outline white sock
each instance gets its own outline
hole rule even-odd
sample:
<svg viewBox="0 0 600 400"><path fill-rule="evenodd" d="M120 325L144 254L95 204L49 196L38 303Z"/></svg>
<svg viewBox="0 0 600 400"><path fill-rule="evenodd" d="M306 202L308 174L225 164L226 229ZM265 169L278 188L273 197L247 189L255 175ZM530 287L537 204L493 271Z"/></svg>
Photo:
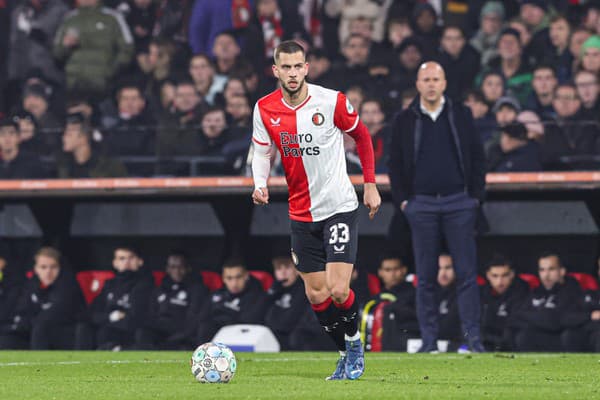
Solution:
<svg viewBox="0 0 600 400"><path fill-rule="evenodd" d="M345 357L346 356L346 352L344 351L339 351L339 353L341 357Z"/></svg>
<svg viewBox="0 0 600 400"><path fill-rule="evenodd" d="M348 341L354 341L360 339L360 333L358 330L357 333L351 337L346 334L345 335L345 340Z"/></svg>

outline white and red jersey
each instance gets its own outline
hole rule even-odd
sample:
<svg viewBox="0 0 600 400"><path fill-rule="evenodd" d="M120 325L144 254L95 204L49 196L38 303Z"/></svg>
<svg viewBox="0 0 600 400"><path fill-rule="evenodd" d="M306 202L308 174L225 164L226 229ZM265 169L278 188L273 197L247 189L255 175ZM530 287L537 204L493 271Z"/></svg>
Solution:
<svg viewBox="0 0 600 400"><path fill-rule="evenodd" d="M267 146L276 145L280 153L289 189L289 213L291 219L304 222L321 221L337 213L352 211L358 207L357 195L347 173L343 137L342 133L354 130L360 121L358 115L343 93L306 83L308 87L308 96L302 103L294 107L285 102L281 90L277 90L259 100L254 108L253 139L256 146Z"/></svg>

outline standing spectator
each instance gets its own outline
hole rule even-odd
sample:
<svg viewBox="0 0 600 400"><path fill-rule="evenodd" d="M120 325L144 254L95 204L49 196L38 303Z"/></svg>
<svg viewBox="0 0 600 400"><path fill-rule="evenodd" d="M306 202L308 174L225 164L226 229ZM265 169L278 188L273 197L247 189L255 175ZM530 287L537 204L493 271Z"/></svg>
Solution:
<svg viewBox="0 0 600 400"><path fill-rule="evenodd" d="M227 77L220 75L216 75L215 66L213 62L208 55L203 53L192 56L190 60L188 71L195 85L196 90L200 96L202 96L208 105L214 105L216 95L222 92L227 81Z"/></svg>
<svg viewBox="0 0 600 400"><path fill-rule="evenodd" d="M558 81L562 83L568 81L572 76L573 64L575 59L569 50L569 41L571 34L571 28L567 18L563 15L555 15L550 21L549 36L551 45L546 51L546 62L551 65L556 69Z"/></svg>
<svg viewBox="0 0 600 400"><path fill-rule="evenodd" d="M42 179L47 177L47 173L42 165L38 155L20 151L19 145L20 141L18 123L10 116L0 120L0 179Z"/></svg>
<svg viewBox="0 0 600 400"><path fill-rule="evenodd" d="M152 37L152 33L157 15L157 5L151 0L124 0L115 8L122 13L130 29L133 36L136 54L141 49L147 47Z"/></svg>
<svg viewBox="0 0 600 400"><path fill-rule="evenodd" d="M275 257L272 261L275 280L267 293L268 297L268 304L265 316L265 325L271 329L277 338L281 346L281 350L297 350L291 347L290 339L298 329L301 322L299 317L309 311L310 307L305 295L304 285L301 280L292 260L288 255L283 257Z"/></svg>
<svg viewBox="0 0 600 400"><path fill-rule="evenodd" d="M600 99L599 101L600 87L598 84L598 75L585 70L576 72L574 81L577 91L578 96L581 102L581 114L582 120L591 121L595 120L600 121Z"/></svg>
<svg viewBox="0 0 600 400"><path fill-rule="evenodd" d="M544 253L538 259L538 272L541 284L531 292L523 306L515 313L514 325L518 331L515 338L516 351L573 351L568 348L567 332L565 324L568 310L572 304L577 303L582 296L581 288L576 284L570 284L565 280L566 270L559 256L555 253Z"/></svg>
<svg viewBox="0 0 600 400"><path fill-rule="evenodd" d="M561 84L556 89L553 104L556 115L555 121L546 126L544 138L541 144L543 169L569 169L571 168L559 159L563 156L591 155L600 153L600 131L595 121L582 121L581 116L581 102L577 95L576 87L571 84Z"/></svg>
<svg viewBox="0 0 600 400"><path fill-rule="evenodd" d="M96 328L96 345L97 349L117 351L134 345L136 329L141 328L148 319L148 300L151 296L154 287L152 276L143 266L144 262L135 249L125 246L121 246L114 249L113 267L117 273L113 279L107 280L101 292L91 305L91 317L93 324Z"/></svg>
<svg viewBox="0 0 600 400"><path fill-rule="evenodd" d="M495 255L487 265L486 276L487 280L486 285L481 288L482 322L482 341L488 351L514 351L514 336L511 328L510 321L513 317L516 310L520 308L526 300L529 290L528 284L516 277L512 262L502 255Z"/></svg>
<svg viewBox="0 0 600 400"><path fill-rule="evenodd" d="M359 109L359 116L367 128L372 138L375 160L375 168L377 173L385 173L387 170L387 165L388 151L387 147L389 130L386 126L385 123L386 116L384 112L383 105L380 100L374 98L363 100Z"/></svg>
<svg viewBox="0 0 600 400"><path fill-rule="evenodd" d="M54 56L60 63L64 63L68 90L81 90L99 100L104 96L111 85L111 81L118 73L129 65L134 51L132 35L126 23L120 14L110 9L100 7L99 0L79 0L77 9L67 14L56 35L54 43Z"/></svg>
<svg viewBox="0 0 600 400"><path fill-rule="evenodd" d="M491 60L497 56L497 51L496 46L504 18L505 12L502 2L498 1L488 1L482 8L480 14L480 28L471 39L470 43L481 55L480 63L482 67L487 65Z"/></svg>
<svg viewBox="0 0 600 400"><path fill-rule="evenodd" d="M258 324L263 323L268 299L259 282L249 274L245 266L239 260L231 260L224 264L222 272L224 287L212 295L208 319L201 321L198 335L199 342L210 341L220 328L234 324Z"/></svg>
<svg viewBox="0 0 600 400"><path fill-rule="evenodd" d="M222 0L218 1L208 0L195 0L189 24L189 44L194 54L203 53L216 55L214 48L216 37L221 33L227 30L239 30L247 27L251 20L255 0Z"/></svg>
<svg viewBox="0 0 600 400"><path fill-rule="evenodd" d="M115 115L103 118L105 124L104 128L107 130L106 143L109 154L113 156L137 156L152 155L156 153L155 142L155 122L147 106L146 100L143 95L141 90L136 84L130 83L126 83L121 86L117 92L116 98L117 102L117 109Z"/></svg>
<svg viewBox="0 0 600 400"><path fill-rule="evenodd" d="M542 170L539 153L538 144L529 140L527 136L527 131L524 125L518 122L515 122L501 127L500 143L498 147L494 149L488 157L489 161L488 170L491 172L533 172Z"/></svg>
<svg viewBox="0 0 600 400"><path fill-rule="evenodd" d="M448 85L446 92L447 96L456 101L460 100L467 90L472 87L473 79L479 72L479 61L480 55L471 45L467 43L462 28L456 26L448 25L443 28L441 42L440 51L437 57L439 62L446 72Z"/></svg>
<svg viewBox="0 0 600 400"><path fill-rule="evenodd" d="M420 94L408 109L397 115L393 122L390 152L389 172L393 198L395 206L404 212L411 226L417 278L417 309L423 342L421 351L435 351L439 328L436 319L435 285L438 268L438 257L441 252L441 240L445 238L456 268L459 307L465 336L471 351L483 351L479 329L479 298L476 277L477 273L476 266L475 225L479 205L483 199L485 178L484 154L479 135L473 125L471 111L464 106L454 102L443 94L446 87L445 75L441 65L429 61L420 67L417 79L417 88Z"/></svg>
<svg viewBox="0 0 600 400"><path fill-rule="evenodd" d="M544 119L552 119L554 112L552 105L554 94L558 81L555 70L551 65L545 64L539 64L534 68L533 73L532 85L533 91L528 100L526 108L533 111Z"/></svg>
<svg viewBox="0 0 600 400"><path fill-rule="evenodd" d="M593 35L586 40L581 47L581 54L580 59L581 65L581 69L583 69L596 74L600 73L600 35Z"/></svg>
<svg viewBox="0 0 600 400"><path fill-rule="evenodd" d="M0 335L0 348L11 348L41 350L65 350L74 349L76 326L85 311L85 305L83 296L73 273L61 266L61 255L56 249L49 247L43 247L35 254L34 276L27 283L24 288L15 310L15 315L8 335L4 336Z"/></svg>
<svg viewBox="0 0 600 400"><path fill-rule="evenodd" d="M160 349L183 350L194 346L196 323L207 311L209 295L208 289L203 285L198 277L193 277L191 268L185 255L174 251L168 256L165 270L166 274L159 287L155 289L150 300L148 319L143 322L143 327L136 331L136 349Z"/></svg>
<svg viewBox="0 0 600 400"><path fill-rule="evenodd" d="M127 176L127 172L125 167L121 162L102 155L92 145L92 129L81 114L72 114L67 117L66 124L62 139L64 155L57 160L57 176L62 179L73 178L94 178L117 177Z"/></svg>
<svg viewBox="0 0 600 400"><path fill-rule="evenodd" d="M62 20L68 9L62 0L25 0L18 3L12 12L12 20L10 26L10 49L8 71L8 78L19 82L23 81L27 72L35 68L40 69L45 77L56 84L64 84L64 74L54 61L52 54L52 45L55 34Z"/></svg>

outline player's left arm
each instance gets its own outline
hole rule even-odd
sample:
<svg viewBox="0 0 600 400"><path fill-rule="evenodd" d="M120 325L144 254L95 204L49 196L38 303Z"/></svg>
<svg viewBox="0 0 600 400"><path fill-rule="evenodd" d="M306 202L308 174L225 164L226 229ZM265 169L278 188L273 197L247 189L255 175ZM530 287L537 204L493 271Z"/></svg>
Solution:
<svg viewBox="0 0 600 400"><path fill-rule="evenodd" d="M365 125L361 122L357 113L343 93L338 93L338 95L334 117L334 124L344 132L350 135L355 141L358 154L363 172L364 184L364 191L363 202L365 206L369 208L369 218L373 219L381 204L381 198L378 192L375 181L375 168L374 153L371 135Z"/></svg>

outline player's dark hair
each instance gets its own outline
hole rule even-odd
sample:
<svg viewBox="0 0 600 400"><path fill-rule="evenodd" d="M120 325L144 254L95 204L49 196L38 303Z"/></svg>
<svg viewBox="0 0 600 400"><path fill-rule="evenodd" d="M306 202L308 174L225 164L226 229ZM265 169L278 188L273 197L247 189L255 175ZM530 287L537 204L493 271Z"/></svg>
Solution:
<svg viewBox="0 0 600 400"><path fill-rule="evenodd" d="M284 41L277 46L274 52L274 61L276 64L279 59L279 55L282 53L289 54L293 54L299 52L301 52L304 58L306 57L306 53L304 48L300 44L295 41L291 40L286 40L288 41Z"/></svg>
<svg viewBox="0 0 600 400"><path fill-rule="evenodd" d="M399 252L391 250L387 250L382 253L379 258L379 263L378 268L381 268L381 266L384 260L398 259L400 261L401 267L407 268L407 267L404 262L403 258Z"/></svg>
<svg viewBox="0 0 600 400"><path fill-rule="evenodd" d="M512 262L508 257L503 254L499 253L495 253L492 257L488 262L486 266L486 271L489 271L491 268L501 266L508 266L510 270L514 270Z"/></svg>

